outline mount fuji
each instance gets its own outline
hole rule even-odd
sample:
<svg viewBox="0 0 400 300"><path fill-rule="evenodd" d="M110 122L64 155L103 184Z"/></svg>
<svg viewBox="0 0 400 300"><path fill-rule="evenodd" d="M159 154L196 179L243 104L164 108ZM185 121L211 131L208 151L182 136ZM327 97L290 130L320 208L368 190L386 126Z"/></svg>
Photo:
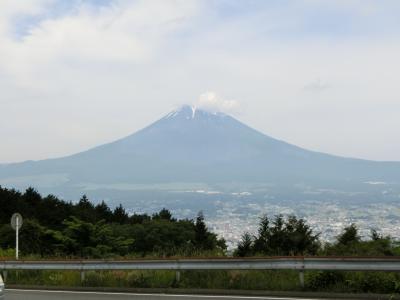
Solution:
<svg viewBox="0 0 400 300"><path fill-rule="evenodd" d="M210 112L190 106L183 106L147 127L129 136L111 143L99 146L84 152L61 158L0 165L0 185L19 188L34 186L40 190L67 197L97 190L96 197L113 197L111 191L126 191L133 202L136 198L134 192L139 190L158 191L184 190L208 186L216 187L220 190L243 190L244 186L265 185L295 186L299 185L329 188L355 185L360 190L379 183L400 184L400 162L379 162L340 157L307 150L273 138L251 128L229 115L219 112Z"/></svg>

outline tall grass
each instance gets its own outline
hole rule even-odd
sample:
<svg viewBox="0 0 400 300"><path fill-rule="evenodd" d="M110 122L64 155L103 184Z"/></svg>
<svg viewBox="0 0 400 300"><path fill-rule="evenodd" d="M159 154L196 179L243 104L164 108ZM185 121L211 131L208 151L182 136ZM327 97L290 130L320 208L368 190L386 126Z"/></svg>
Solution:
<svg viewBox="0 0 400 300"><path fill-rule="evenodd" d="M308 291L382 293L400 293L400 273L390 272L351 272L309 271L305 272L305 287L300 286L298 271L281 270L218 271L214 270L192 271L180 271L180 280L177 282L176 271L91 271L85 272L84 281L81 280L81 273L77 271L25 271L8 271L7 278L7 284L35 285L73 287L83 286L90 287L148 288L173 288L218 289L264 290L277 291L297 291L304 290ZM14 259L15 255L14 249L0 250L0 259ZM147 258L159 258L159 255L155 254ZM33 257L23 257L23 259L40 259ZM123 258L138 258L136 255Z"/></svg>
<svg viewBox="0 0 400 300"><path fill-rule="evenodd" d="M90 271L85 273L85 279L81 282L81 272L73 271L8 271L7 284L38 285L72 287L82 286L91 287L143 288L184 288L207 289L230 289L253 290L286 291L310 291L364 293L400 293L400 274L396 273L372 272L325 272L309 271L305 273L305 288L300 286L298 271L267 270L263 271L180 271L180 281L176 281L176 271Z"/></svg>

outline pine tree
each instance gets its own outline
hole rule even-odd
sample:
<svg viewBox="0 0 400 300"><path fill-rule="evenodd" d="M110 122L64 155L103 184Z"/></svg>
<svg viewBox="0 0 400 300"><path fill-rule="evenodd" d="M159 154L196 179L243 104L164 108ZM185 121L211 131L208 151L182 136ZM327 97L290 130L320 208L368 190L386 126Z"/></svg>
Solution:
<svg viewBox="0 0 400 300"><path fill-rule="evenodd" d="M235 256L244 257L253 255L253 239L251 235L247 232L245 232L242 236L241 240L238 245L237 249L234 254Z"/></svg>
<svg viewBox="0 0 400 300"><path fill-rule="evenodd" d="M204 216L202 212L203 211L200 211L197 216L195 226L195 244L198 248L203 249L209 248L208 247L207 243L208 237L208 233L206 225L204 221Z"/></svg>

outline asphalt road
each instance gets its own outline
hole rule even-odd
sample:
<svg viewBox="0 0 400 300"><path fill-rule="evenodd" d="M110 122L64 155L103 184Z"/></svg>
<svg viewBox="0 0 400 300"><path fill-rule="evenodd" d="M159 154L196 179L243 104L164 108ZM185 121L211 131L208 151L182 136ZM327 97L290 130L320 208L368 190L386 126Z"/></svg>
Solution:
<svg viewBox="0 0 400 300"><path fill-rule="evenodd" d="M5 294L5 300L79 300L89 300L93 299L108 300L132 299L137 300L171 300L175 299L184 300L194 299L203 300L306 300L308 299L274 297L230 296L219 296L197 295L183 295L149 294L139 294L117 293L86 292L48 291L18 290L8 290Z"/></svg>

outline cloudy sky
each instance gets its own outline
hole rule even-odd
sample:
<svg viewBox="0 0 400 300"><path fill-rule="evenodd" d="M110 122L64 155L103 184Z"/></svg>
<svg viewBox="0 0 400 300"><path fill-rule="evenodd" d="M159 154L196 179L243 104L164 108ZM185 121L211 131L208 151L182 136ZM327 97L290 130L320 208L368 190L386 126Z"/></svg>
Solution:
<svg viewBox="0 0 400 300"><path fill-rule="evenodd" d="M381 160L400 160L400 0L338 0L241 0L86 0L0 0L0 163L56 157L74 153L127 135L145 126L182 104L204 103L232 114L251 126L269 135L309 149L347 156Z"/></svg>

